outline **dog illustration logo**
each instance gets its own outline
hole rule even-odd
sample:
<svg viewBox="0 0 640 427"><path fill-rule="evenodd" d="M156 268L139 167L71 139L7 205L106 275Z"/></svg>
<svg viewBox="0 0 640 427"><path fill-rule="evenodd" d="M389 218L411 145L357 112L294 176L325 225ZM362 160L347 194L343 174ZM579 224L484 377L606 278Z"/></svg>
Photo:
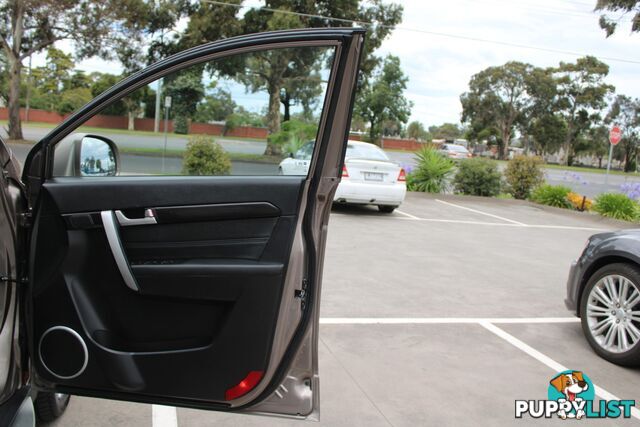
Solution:
<svg viewBox="0 0 640 427"><path fill-rule="evenodd" d="M594 389L592 384L588 377L580 371L570 371L561 372L550 381L549 392L549 399L558 401L559 403L570 402L574 409L567 411L562 409L558 411L558 416L563 419L571 418L582 419L585 415L584 405L581 404L587 400L593 400L594 394Z"/></svg>
<svg viewBox="0 0 640 427"><path fill-rule="evenodd" d="M571 419L577 420L593 418L608 418L612 419L638 417L638 411L635 400L629 399L600 399L595 402L595 388L591 380L583 371L573 370L566 370L556 374L548 383L547 400L536 399L515 399L515 419L521 419L526 415L536 419L549 419L558 417L564 420Z"/></svg>

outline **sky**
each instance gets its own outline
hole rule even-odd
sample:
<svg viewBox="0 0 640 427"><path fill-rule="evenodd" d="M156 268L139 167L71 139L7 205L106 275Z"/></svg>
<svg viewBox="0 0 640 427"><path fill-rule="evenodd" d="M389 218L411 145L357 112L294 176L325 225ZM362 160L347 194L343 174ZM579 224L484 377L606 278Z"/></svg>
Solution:
<svg viewBox="0 0 640 427"><path fill-rule="evenodd" d="M447 122L459 122L461 113L460 96L467 88L472 75L490 66L501 65L512 60L527 62L540 67L556 66L560 61L571 62L586 54L597 56L611 67L607 82L615 86L618 93L640 98L640 82L637 77L640 71L640 34L630 34L630 16L624 17L616 33L608 39L598 24L599 15L593 11L596 0L449 0L445 2L429 0L402 0L397 2L404 6L403 21L383 43L377 54L382 55L392 54L399 57L404 71L409 79L405 96L413 102L411 120L418 120L427 126ZM120 72L118 64L93 58L78 63L77 67L87 71ZM501 43L507 43L561 51L565 53L550 52L505 45ZM259 6L264 3L259 0L249 0L244 3L249 6ZM41 54L34 58L34 65L41 65L45 57ZM60 48L70 51L70 44L61 44ZM497 42L493 43L468 40L473 38Z"/></svg>

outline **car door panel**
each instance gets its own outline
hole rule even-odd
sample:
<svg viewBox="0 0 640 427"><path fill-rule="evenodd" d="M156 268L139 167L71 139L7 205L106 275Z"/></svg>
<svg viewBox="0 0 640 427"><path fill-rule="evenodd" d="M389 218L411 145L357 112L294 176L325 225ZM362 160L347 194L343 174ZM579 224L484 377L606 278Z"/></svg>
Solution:
<svg viewBox="0 0 640 427"><path fill-rule="evenodd" d="M73 387L92 386L96 388L143 391L149 395L162 394L169 389L179 397L224 401L225 392L252 371L264 372L292 235L303 179L289 177L272 182L264 178L207 177L189 180L190 191L185 191L184 179L126 179L128 185L121 185L121 178L99 179L85 186L86 178L57 179L44 185L39 216L34 228L35 234L48 241L67 242L56 250L63 257L36 257L35 271L52 271L52 276L34 276L34 308L46 322L35 321L36 336L41 336L52 327L63 325L78 333L87 347L88 359L85 371L76 378L64 379L71 369L53 357L57 342L70 339L65 332L48 333L38 361L44 369L43 378ZM139 290L135 293L123 282L98 216L86 210L101 209L108 206L112 210L120 210L132 218L150 207L155 213L157 224L118 227L119 237ZM183 377L199 378L200 388L186 382L180 389L175 386ZM158 363L183 367L171 372L154 371ZM112 201L108 196L115 187L119 198ZM61 312L49 319L42 310ZM63 310L59 304L50 305L52 297L68 307ZM40 247L48 243L36 240L35 246ZM166 206L168 200L179 204L175 206ZM80 221L84 214L92 219ZM201 372L205 360L208 368ZM46 228L46 233L39 233L41 227Z"/></svg>
<svg viewBox="0 0 640 427"><path fill-rule="evenodd" d="M122 92L126 93L166 71L155 66L106 92L46 137L29 156L25 175L33 208L33 224L30 234L29 332L35 385L43 389L76 394L207 408L259 411L305 417L318 407L317 342L318 300L328 216L344 156L363 34L359 29L280 32L261 40L266 46L295 43L337 46L309 176L113 177L52 177L52 145ZM171 58L163 65L167 70L229 50L256 47L246 41L257 39L252 35L235 43L227 41L183 55L185 63ZM287 397L281 397L288 383L295 383Z"/></svg>

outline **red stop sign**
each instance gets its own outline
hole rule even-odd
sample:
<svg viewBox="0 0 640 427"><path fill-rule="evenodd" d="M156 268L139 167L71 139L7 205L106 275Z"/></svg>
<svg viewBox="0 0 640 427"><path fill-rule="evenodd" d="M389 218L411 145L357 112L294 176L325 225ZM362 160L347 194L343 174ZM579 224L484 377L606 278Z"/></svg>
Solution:
<svg viewBox="0 0 640 427"><path fill-rule="evenodd" d="M622 137L622 132L620 128L621 127L615 126L610 130L609 136L609 140L612 145L617 145L620 141Z"/></svg>

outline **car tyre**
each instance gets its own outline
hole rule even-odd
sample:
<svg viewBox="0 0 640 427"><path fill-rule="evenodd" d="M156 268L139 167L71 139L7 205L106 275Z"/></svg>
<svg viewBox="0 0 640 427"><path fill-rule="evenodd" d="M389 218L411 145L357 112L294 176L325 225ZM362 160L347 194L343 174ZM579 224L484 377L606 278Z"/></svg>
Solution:
<svg viewBox="0 0 640 427"><path fill-rule="evenodd" d="M382 205L378 205L378 208L380 212L385 213L392 213L397 207L398 206Z"/></svg>
<svg viewBox="0 0 640 427"><path fill-rule="evenodd" d="M592 328L596 319L588 315L588 303L595 303L599 306L604 306L604 304L597 302L592 292L595 286L600 286L601 280L609 276L619 276L626 279L640 292L640 268L634 265L623 263L613 263L605 266L596 271L589 279L582 293L580 305L581 322L583 331L588 342L597 354L603 358L615 364L623 366L632 367L640 366L640 340L633 344L629 350L625 351L610 351L605 348L606 344L601 343L599 339L595 337ZM640 311L640 302L638 302L628 309L635 312ZM640 329L640 321L629 320L636 329ZM618 320L613 314L610 316L613 322ZM614 303L612 313L617 310ZM632 291L628 290L626 295L630 295ZM618 324L626 322L623 318Z"/></svg>
<svg viewBox="0 0 640 427"><path fill-rule="evenodd" d="M42 392L39 392L34 402L34 406L37 417L40 421L46 422L50 422L61 416L65 410L69 402L70 398L69 394Z"/></svg>

